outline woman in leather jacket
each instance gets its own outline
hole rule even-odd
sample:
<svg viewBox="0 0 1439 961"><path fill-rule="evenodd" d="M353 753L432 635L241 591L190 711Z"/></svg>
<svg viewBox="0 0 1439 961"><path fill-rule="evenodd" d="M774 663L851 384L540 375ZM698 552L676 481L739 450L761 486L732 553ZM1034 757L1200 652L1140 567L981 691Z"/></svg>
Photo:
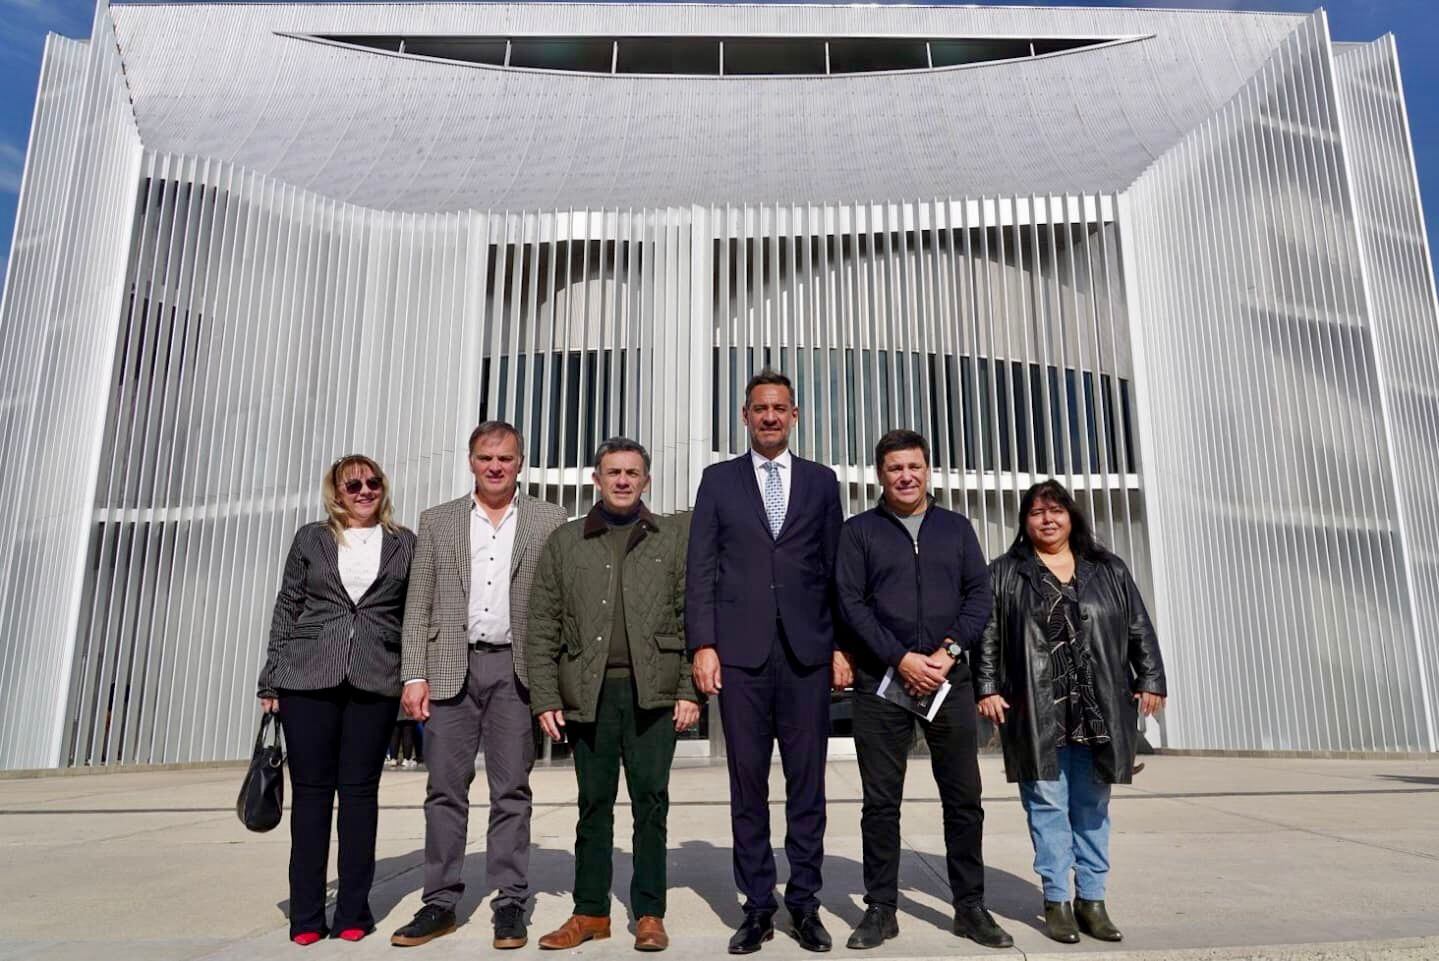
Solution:
<svg viewBox="0 0 1439 961"><path fill-rule="evenodd" d="M1046 934L1062 943L1078 942L1080 930L1100 940L1119 941L1123 937L1107 915L1104 900L1108 868L1110 785L1130 783L1139 711L1150 717L1163 708L1166 694L1164 670L1157 639L1137 587L1124 562L1095 542L1087 520L1063 485L1049 479L1028 489L1021 502L1018 531L1010 549L991 564L995 611L980 641L974 678L978 712L1000 727L1008 781L1018 782L1036 854L1034 865L1043 882ZM1070 873L1078 895L1070 904Z"/></svg>

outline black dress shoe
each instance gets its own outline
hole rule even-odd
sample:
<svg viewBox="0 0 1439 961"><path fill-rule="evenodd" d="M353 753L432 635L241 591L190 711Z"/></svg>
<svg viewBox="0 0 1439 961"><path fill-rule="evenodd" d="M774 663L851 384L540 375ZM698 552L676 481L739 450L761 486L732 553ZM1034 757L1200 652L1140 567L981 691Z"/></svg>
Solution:
<svg viewBox="0 0 1439 961"><path fill-rule="evenodd" d="M1079 930L1098 940L1113 942L1122 941L1123 935L1108 917L1104 900L1088 900L1076 897L1073 907L1073 914Z"/></svg>
<svg viewBox="0 0 1439 961"><path fill-rule="evenodd" d="M730 940L728 950L730 954L749 954L760 950L763 943L771 940L774 936L773 918L772 912L756 912L746 914L745 918Z"/></svg>
<svg viewBox="0 0 1439 961"><path fill-rule="evenodd" d="M428 904L421 907L412 920L393 934L391 940L391 945L404 947L421 945L455 930L456 924L456 916L452 910L435 905Z"/></svg>
<svg viewBox="0 0 1439 961"><path fill-rule="evenodd" d="M1045 933L1054 940L1063 943L1078 943L1079 933L1070 901L1052 902L1054 901L1044 901Z"/></svg>
<svg viewBox="0 0 1439 961"><path fill-rule="evenodd" d="M494 917L494 933L493 946L497 949L516 949L524 946L527 942L527 931L524 919L524 907L514 904L509 904L496 909Z"/></svg>
<svg viewBox="0 0 1439 961"><path fill-rule="evenodd" d="M881 905L870 905L860 923L854 930L847 942L847 948L861 950L881 946L884 941L898 936L898 929L895 908Z"/></svg>
<svg viewBox="0 0 1439 961"><path fill-rule="evenodd" d="M829 952L832 947L832 939L822 924L815 909L801 913L792 911L791 916L796 939L801 947L811 952Z"/></svg>
<svg viewBox="0 0 1439 961"><path fill-rule="evenodd" d="M1013 938L997 924L991 914L981 905L957 908L953 928L955 934L970 939L983 946L993 948L1008 948L1013 946Z"/></svg>

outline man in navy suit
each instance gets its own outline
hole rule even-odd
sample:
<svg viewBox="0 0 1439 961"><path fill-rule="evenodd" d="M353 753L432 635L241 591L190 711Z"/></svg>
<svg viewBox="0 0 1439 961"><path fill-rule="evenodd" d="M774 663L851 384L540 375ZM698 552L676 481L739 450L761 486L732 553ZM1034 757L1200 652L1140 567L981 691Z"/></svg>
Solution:
<svg viewBox="0 0 1439 961"><path fill-rule="evenodd" d="M711 466L704 473L695 501L687 560L686 631L697 689L717 696L728 752L736 884L745 898L745 919L729 943L730 954L752 953L774 935L776 869L770 834L768 783L773 746L778 740L787 792L785 848L790 874L784 897L800 945L812 951L828 951L832 943L817 914L826 819L824 781L831 686L847 686L852 678L848 657L835 648L832 575L842 521L837 480L833 470L790 454L787 444L799 414L790 380L768 369L749 380L742 412L752 448L740 457Z"/></svg>

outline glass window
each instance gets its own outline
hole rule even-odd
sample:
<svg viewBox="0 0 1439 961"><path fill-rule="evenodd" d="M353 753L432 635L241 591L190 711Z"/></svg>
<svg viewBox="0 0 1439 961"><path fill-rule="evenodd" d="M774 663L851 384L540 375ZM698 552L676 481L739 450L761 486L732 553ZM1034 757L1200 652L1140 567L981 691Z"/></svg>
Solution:
<svg viewBox="0 0 1439 961"><path fill-rule="evenodd" d="M662 36L648 37L560 37L328 35L320 38L358 47L459 62L503 65L508 48L511 67L585 73L618 73L677 76L720 75L820 75L902 71L1011 60L1078 49L1108 42L1105 38L943 38L937 39L882 37L729 37Z"/></svg>
<svg viewBox="0 0 1439 961"><path fill-rule="evenodd" d="M612 72L613 40L601 38L520 38L511 41L510 66L515 67L606 74Z"/></svg>
<svg viewBox="0 0 1439 961"><path fill-rule="evenodd" d="M1010 59L1030 57L1030 45L1028 40L1020 39L1000 38L996 39L946 39L930 40L929 45L934 67L951 66Z"/></svg>
<svg viewBox="0 0 1439 961"><path fill-rule="evenodd" d="M728 75L826 74L824 43L823 39L797 38L792 39L756 38L725 39L723 54L723 72Z"/></svg>
<svg viewBox="0 0 1439 961"><path fill-rule="evenodd" d="M923 69L928 67L928 57L924 40L899 38L844 38L829 41L829 68L831 73L855 73Z"/></svg>
<svg viewBox="0 0 1439 961"><path fill-rule="evenodd" d="M718 75L720 71L720 47L718 39L673 37L627 38L619 41L617 72L635 74L678 75Z"/></svg>
<svg viewBox="0 0 1439 961"><path fill-rule="evenodd" d="M500 65L504 63L506 41L500 38L433 37L404 38L403 53L466 62Z"/></svg>

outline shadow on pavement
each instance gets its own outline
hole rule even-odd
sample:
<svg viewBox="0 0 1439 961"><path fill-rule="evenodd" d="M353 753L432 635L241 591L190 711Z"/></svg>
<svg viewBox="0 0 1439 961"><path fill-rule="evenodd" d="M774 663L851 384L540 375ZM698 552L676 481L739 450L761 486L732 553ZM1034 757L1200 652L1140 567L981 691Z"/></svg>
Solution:
<svg viewBox="0 0 1439 961"><path fill-rule="evenodd" d="M731 847L702 840L688 840L669 850L669 890L691 889L726 927L735 928L743 918L741 899L733 884ZM943 852L923 852L925 864L916 864L908 850L900 870L900 923L918 922L949 930L953 917L916 895L950 903L949 885L943 878ZM397 906L423 886L423 848L377 861L371 904L381 934L403 925L408 918L393 914ZM844 932L831 932L840 940L863 918L863 864L852 858L828 853L825 859L822 904L847 926ZM988 866L986 870L986 906L1006 918L1016 918L1041 931L1038 909L1042 895L1034 882ZM573 889L574 859L571 851L532 845L530 865L531 895L569 899ZM472 920L489 925L491 916L484 903L491 893L485 883L484 849L467 850L464 872L466 890L456 910L462 925ZM615 851L613 885L615 902L632 918L629 889L633 862L627 852ZM781 928L787 927L781 880L776 896L782 900L777 917ZM276 904L283 916L289 914L287 898ZM776 852L783 877L784 858L782 849ZM337 883L331 878L328 888L331 899ZM535 901L531 900L530 915L532 921Z"/></svg>

